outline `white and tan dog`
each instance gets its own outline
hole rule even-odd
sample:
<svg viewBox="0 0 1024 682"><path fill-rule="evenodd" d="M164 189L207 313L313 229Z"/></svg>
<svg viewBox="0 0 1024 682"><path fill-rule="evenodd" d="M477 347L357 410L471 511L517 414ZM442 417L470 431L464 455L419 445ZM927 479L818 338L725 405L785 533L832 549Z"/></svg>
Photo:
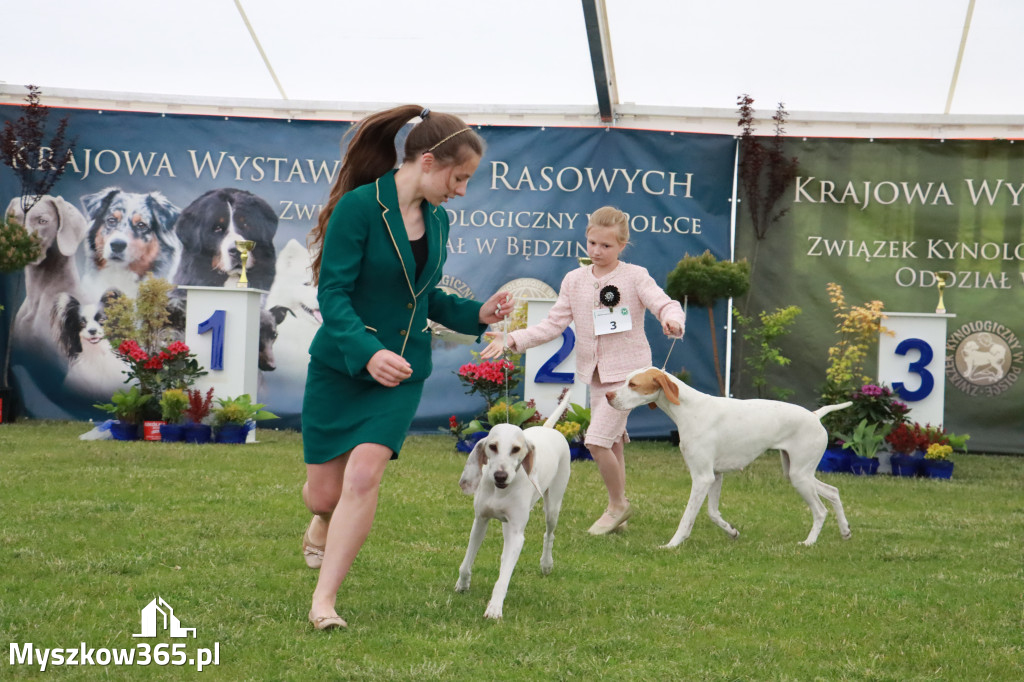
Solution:
<svg viewBox="0 0 1024 682"><path fill-rule="evenodd" d="M689 500L677 530L665 547L676 547L689 537L697 514L707 496L708 513L713 522L734 538L740 534L720 515L719 506L723 472L741 469L769 449L781 450L783 472L808 504L813 518L812 530L802 544L810 546L817 540L826 516L826 509L819 496L829 501L835 512L842 538L847 539L851 534L837 488L815 479L815 471L827 445L827 432L820 422L821 417L835 410L847 407L852 403L826 406L812 412L794 404L771 400L756 399L744 400L711 396L700 392L655 367L632 372L624 386L606 394L611 405L618 410L629 410L643 404L661 408L677 425L680 436L680 450L691 473L692 485Z"/></svg>
<svg viewBox="0 0 1024 682"><path fill-rule="evenodd" d="M490 518L501 520L504 539L499 574L484 616L491 619L501 619L508 586L525 541L525 528L532 508L543 495L546 526L540 563L542 574L549 574L553 566L552 548L561 505L570 475L570 453L567 441L553 426L568 405L568 393L551 417L541 426L524 429L508 424L496 424L486 437L478 442L468 457L460 482L463 492L474 495L475 516L465 557L461 565L455 589L459 592L469 591L472 565L484 539Z"/></svg>

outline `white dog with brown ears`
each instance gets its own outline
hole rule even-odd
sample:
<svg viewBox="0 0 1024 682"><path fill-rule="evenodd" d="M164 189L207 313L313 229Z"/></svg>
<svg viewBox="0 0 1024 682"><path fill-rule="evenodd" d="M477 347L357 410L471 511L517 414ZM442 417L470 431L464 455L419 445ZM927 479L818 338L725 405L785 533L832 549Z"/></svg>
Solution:
<svg viewBox="0 0 1024 682"><path fill-rule="evenodd" d="M568 405L569 395L567 391L555 411L543 425L523 429L510 424L498 424L492 427L488 435L477 443L469 455L459 483L464 493L474 495L475 516L465 557L460 567L456 591L469 591L473 563L485 536L489 519L501 520L504 539L499 574L484 616L491 619L500 619L509 583L525 541L525 529L532 507L543 496L546 523L540 567L543 574L549 574L553 566L552 548L561 505L570 475L570 452L566 438L553 427Z"/></svg>
<svg viewBox="0 0 1024 682"><path fill-rule="evenodd" d="M816 542L827 513L820 497L824 497L834 508L842 538L848 539L851 534L837 488L815 479L815 471L827 445L827 432L820 422L820 418L832 411L849 407L850 402L822 407L813 412L791 403L759 399L742 400L712 396L700 392L672 376L653 367L631 372L624 386L606 394L610 404L618 410L629 410L643 404L661 408L677 425L680 436L680 450L691 473L692 485L689 500L677 530L665 547L676 547L689 537L697 514L707 496L708 513L713 522L734 538L740 534L720 515L719 506L723 472L741 469L769 449L781 450L783 472L808 504L813 518L812 530L802 544L809 546Z"/></svg>

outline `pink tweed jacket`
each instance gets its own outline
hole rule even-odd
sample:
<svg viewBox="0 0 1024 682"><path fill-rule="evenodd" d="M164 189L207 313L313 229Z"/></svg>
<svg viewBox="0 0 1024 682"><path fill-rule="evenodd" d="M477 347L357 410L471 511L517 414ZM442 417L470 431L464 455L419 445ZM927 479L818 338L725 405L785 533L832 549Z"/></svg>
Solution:
<svg viewBox="0 0 1024 682"><path fill-rule="evenodd" d="M660 288L645 268L620 261L615 270L601 278L596 278L592 271L593 266L580 267L568 273L562 281L557 300L545 320L526 329L510 332L508 344L512 350L519 352L557 338L570 323L575 322L576 344L576 380L590 385L596 367L602 384L623 381L631 371L652 365L652 355L644 330L644 312L649 309L660 322L675 320L685 329L685 316L679 302L672 299ZM611 284L619 290L621 298L616 307L628 306L632 320L632 330L598 336L594 332L593 310L599 306L598 296L601 289Z"/></svg>

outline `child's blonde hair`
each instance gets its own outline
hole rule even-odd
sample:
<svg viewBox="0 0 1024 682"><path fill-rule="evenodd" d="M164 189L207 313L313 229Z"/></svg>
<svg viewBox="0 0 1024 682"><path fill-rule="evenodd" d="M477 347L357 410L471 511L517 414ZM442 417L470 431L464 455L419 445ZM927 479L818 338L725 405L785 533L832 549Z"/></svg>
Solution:
<svg viewBox="0 0 1024 682"><path fill-rule="evenodd" d="M622 211L612 206L605 206L596 210L591 214L587 229L587 235L592 227L612 227L616 228L616 235L619 243L624 245L629 243L629 235L628 216Z"/></svg>

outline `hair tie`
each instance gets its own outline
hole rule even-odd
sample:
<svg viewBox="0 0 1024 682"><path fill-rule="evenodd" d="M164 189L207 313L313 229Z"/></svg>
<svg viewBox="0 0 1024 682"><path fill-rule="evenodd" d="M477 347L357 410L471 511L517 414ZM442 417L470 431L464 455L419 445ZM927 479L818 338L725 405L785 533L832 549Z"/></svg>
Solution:
<svg viewBox="0 0 1024 682"><path fill-rule="evenodd" d="M420 116L421 120L425 120L429 115L430 113L430 109L428 108L424 108L421 112L419 116Z"/></svg>
<svg viewBox="0 0 1024 682"><path fill-rule="evenodd" d="M468 127L465 127L447 136L435 144L426 151L428 152L432 152L440 146L449 140L460 134L472 129Z"/></svg>

